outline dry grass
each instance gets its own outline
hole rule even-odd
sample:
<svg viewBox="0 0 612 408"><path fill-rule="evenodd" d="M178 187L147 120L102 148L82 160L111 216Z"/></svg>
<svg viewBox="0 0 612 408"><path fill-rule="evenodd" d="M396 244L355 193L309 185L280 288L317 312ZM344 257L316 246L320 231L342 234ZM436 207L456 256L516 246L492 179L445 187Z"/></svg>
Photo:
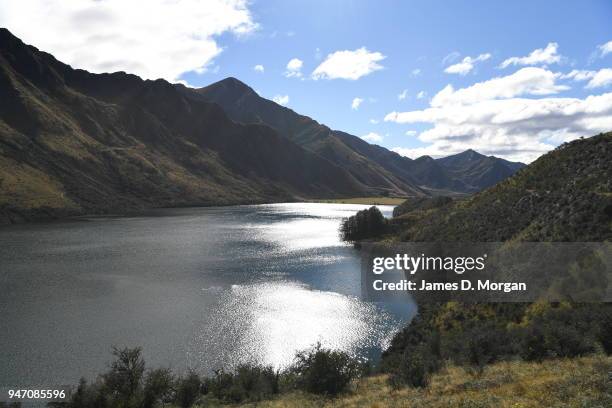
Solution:
<svg viewBox="0 0 612 408"><path fill-rule="evenodd" d="M62 186L57 182L41 171L26 164L16 162L8 158L0 156L0 205L7 204L11 204L21 208L29 209L42 207L59 208L72 208L77 206L71 200L66 197Z"/></svg>
<svg viewBox="0 0 612 408"><path fill-rule="evenodd" d="M543 363L509 362L502 362L487 367L482 375L475 376L458 367L450 367L433 376L430 386L425 389L403 388L395 391L388 385L385 376L376 376L363 379L356 384L353 392L332 400L328 400L303 393L295 392L283 395L277 399L244 406L278 408L339 407L370 407L374 408L393 407L415 407L438 408L459 407L468 408L491 407L507 408L550 407L612 407L612 385L610 377L612 368L612 357L595 356L581 358L552 360Z"/></svg>
<svg viewBox="0 0 612 408"><path fill-rule="evenodd" d="M398 205L404 202L407 198L395 197L375 197L359 197L351 198L329 199L312 200L312 202L328 203L347 204L354 204L377 205Z"/></svg>

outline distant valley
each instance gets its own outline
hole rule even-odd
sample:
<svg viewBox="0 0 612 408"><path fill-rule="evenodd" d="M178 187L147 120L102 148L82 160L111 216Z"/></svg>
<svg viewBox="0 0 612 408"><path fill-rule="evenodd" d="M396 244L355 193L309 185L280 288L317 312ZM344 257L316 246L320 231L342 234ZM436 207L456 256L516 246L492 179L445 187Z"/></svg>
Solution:
<svg viewBox="0 0 612 408"><path fill-rule="evenodd" d="M5 29L0 29L0 166L0 224L68 215L122 213L157 207L199 206L291 201L310 199L373 196L422 196L471 193L486 188L511 175L524 165L469 151L438 160L427 157L412 160L343 132L332 130L309 118L259 96L248 86L232 77L201 89L193 89L159 80L147 81L126 73L94 74L72 68L50 55L25 44Z"/></svg>

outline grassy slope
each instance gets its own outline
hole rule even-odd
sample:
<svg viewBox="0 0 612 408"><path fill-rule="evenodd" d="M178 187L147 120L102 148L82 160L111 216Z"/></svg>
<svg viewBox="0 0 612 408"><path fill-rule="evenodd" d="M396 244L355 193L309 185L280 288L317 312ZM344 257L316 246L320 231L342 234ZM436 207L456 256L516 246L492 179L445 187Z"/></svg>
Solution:
<svg viewBox="0 0 612 408"><path fill-rule="evenodd" d="M374 196L370 197L357 197L349 198L327 199L313 200L313 202L328 203L353 204L378 205L398 205L404 202L407 198L391 197L381 197Z"/></svg>
<svg viewBox="0 0 612 408"><path fill-rule="evenodd" d="M542 363L512 362L501 362L487 367L481 376L475 376L458 367L449 367L434 375L430 386L424 389L412 388L392 389L388 384L384 375L364 378L357 383L355 391L333 400L326 399L298 392L286 394L274 400L244 406L279 408L328 407L425 407L436 408L459 407L471 408L484 407L514 408L541 407L605 407L612 406L612 393L609 376L612 369L612 357L593 356L584 358L548 360Z"/></svg>

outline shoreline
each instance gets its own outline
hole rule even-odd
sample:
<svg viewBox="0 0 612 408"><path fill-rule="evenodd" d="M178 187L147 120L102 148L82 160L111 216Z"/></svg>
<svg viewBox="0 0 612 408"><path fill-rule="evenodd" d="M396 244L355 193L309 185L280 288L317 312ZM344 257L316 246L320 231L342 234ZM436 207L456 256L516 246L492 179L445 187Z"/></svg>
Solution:
<svg viewBox="0 0 612 408"><path fill-rule="evenodd" d="M0 209L0 229L16 225L25 225L56 222L61 221L86 221L91 218L125 217L144 216L148 213L159 210L170 209L207 208L273 204L294 203L350 204L373 205L399 205L407 199L398 197L374 197L331 198L292 200L270 201L241 202L226 204L202 204L150 207L121 211L111 209L107 211L81 213L74 210L61 208L14 209L8 208Z"/></svg>

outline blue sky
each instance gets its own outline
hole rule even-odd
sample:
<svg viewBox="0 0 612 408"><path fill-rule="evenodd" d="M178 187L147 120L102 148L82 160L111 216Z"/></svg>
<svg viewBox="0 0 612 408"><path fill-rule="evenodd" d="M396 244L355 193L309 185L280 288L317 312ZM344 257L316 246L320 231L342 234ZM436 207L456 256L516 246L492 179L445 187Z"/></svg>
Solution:
<svg viewBox="0 0 612 408"><path fill-rule="evenodd" d="M168 5L151 6L152 2L139 4L149 10L152 26L143 25L141 30L125 16L137 16L138 8L125 9L124 2L110 0L98 2L82 2L81 6L58 6L51 9L52 19L41 17L40 28L34 28L20 15L33 12L0 0L1 22L22 38L72 64L97 72L123 69L149 78L158 76L200 87L232 75L243 80L264 97L274 99L335 129L343 130L384 146L413 157L423 154L445 155L470 147L511 159L529 161L563 141L612 128L612 1L595 1L262 1L217 0L205 2L185 1L175 10L164 9ZM94 55L75 51L99 46L92 40L110 32L119 37ZM136 47L120 59L103 53L123 42ZM348 53L327 63L327 70L315 71L332 54L344 51ZM352 62L367 64L359 73L340 65ZM73 44L54 42L48 37L66 38L66 33L76 37ZM453 86L442 96L433 98L448 85ZM477 85L496 77L501 80L485 85ZM142 38L148 34L154 45ZM87 28L78 22L88 20Z"/></svg>

